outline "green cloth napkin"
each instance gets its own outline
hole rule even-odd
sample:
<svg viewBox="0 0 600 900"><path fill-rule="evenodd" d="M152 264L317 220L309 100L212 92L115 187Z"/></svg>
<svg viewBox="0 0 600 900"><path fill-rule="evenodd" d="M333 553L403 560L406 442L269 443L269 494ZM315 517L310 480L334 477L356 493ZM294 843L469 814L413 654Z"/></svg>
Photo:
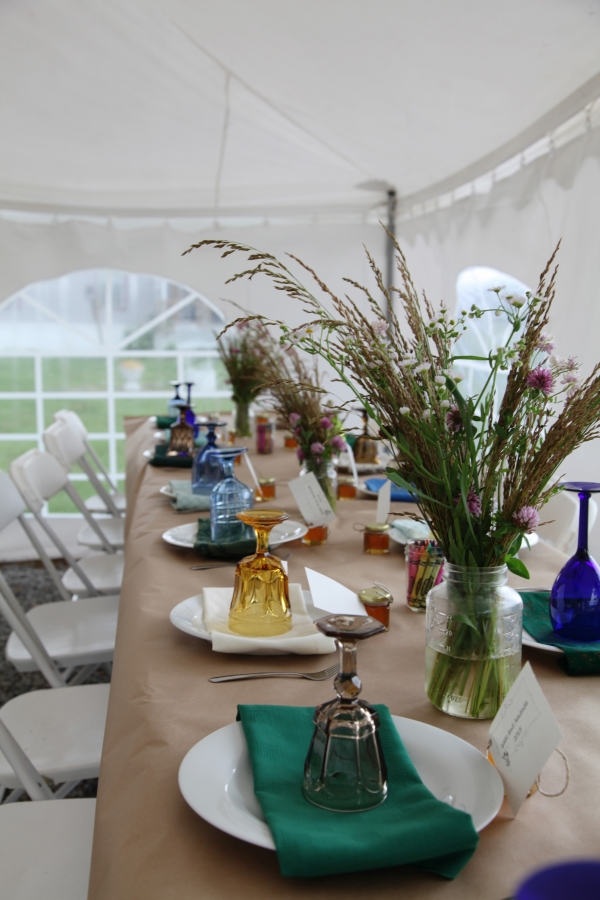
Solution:
<svg viewBox="0 0 600 900"><path fill-rule="evenodd" d="M239 705L238 711L248 746L253 771L255 792L276 844L281 874L292 877L312 877L408 864L453 879L472 857L479 840L470 815L437 800L422 783L402 743L386 706L377 706L381 723L380 735L388 772L388 795L386 801L375 809L358 813L338 813L320 809L307 801L302 794L303 769L312 734L314 708L258 705Z"/></svg>
<svg viewBox="0 0 600 900"><path fill-rule="evenodd" d="M556 661L568 675L573 676L600 674L600 642L573 642L560 637L553 631L549 611L550 591L529 592L525 591L521 593L524 605L523 616L523 625L525 630L540 643L559 647L564 650L565 656Z"/></svg>
<svg viewBox="0 0 600 900"><path fill-rule="evenodd" d="M149 460L150 465L158 467L181 468L192 468L192 457L167 457L168 446L165 444L155 446L154 457Z"/></svg>
<svg viewBox="0 0 600 900"><path fill-rule="evenodd" d="M158 429L167 429L177 420L177 416L161 415L156 415L156 424Z"/></svg>
<svg viewBox="0 0 600 900"><path fill-rule="evenodd" d="M179 512L187 512L203 510L208 510L210 507L210 495L200 495L192 493L192 485L190 480L171 480L169 483L171 491L176 495L176 499L171 501L171 505Z"/></svg>
<svg viewBox="0 0 600 900"><path fill-rule="evenodd" d="M256 554L256 539L254 535L251 539L226 541L218 544L212 542L211 538L210 519L199 519L197 535L194 545L194 549L197 554L203 557L233 560L238 561L245 556Z"/></svg>

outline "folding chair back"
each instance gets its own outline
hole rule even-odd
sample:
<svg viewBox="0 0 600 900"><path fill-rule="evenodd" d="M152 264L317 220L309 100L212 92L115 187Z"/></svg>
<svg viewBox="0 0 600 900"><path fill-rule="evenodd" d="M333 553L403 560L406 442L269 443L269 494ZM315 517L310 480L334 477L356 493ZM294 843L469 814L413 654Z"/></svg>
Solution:
<svg viewBox="0 0 600 900"><path fill-rule="evenodd" d="M21 495L6 472L0 471L0 531L4 530L10 523L21 516L26 511L26 505Z"/></svg>
<svg viewBox="0 0 600 900"><path fill-rule="evenodd" d="M61 490L65 491L98 537L101 547L108 553L114 553L115 549L108 540L68 478L68 474L56 459L49 453L37 450L30 450L12 462L9 469L10 474L23 496L30 510L47 532L49 527L41 515L41 509L44 502L50 499ZM50 532L51 539L59 546L55 536Z"/></svg>

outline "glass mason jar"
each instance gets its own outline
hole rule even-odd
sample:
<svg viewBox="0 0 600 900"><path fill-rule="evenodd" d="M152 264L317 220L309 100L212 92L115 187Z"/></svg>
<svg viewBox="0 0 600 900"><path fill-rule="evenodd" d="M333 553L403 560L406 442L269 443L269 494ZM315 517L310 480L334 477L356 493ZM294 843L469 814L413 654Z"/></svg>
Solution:
<svg viewBox="0 0 600 900"><path fill-rule="evenodd" d="M523 603L518 593L507 585L507 567L471 568L444 563L443 582L431 589L427 597L426 622L426 663L425 685L427 696L437 708L449 714L465 718L481 719L494 717L519 673L521 666L522 616Z"/></svg>
<svg viewBox="0 0 600 900"><path fill-rule="evenodd" d="M239 438L252 437L252 428L250 404L245 402L237 401L235 403L235 420L234 418L236 437Z"/></svg>
<svg viewBox="0 0 600 900"><path fill-rule="evenodd" d="M337 479L337 469L331 460L327 461L322 460L318 462L312 459L305 459L302 463L300 471L300 477L312 472L315 476L334 512L336 511Z"/></svg>

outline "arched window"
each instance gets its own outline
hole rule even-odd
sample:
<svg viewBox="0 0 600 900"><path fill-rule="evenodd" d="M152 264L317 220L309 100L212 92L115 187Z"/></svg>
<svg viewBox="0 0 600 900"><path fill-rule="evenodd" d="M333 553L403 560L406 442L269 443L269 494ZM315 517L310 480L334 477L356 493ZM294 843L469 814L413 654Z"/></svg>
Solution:
<svg viewBox="0 0 600 900"><path fill-rule="evenodd" d="M196 411L225 411L231 408L230 392L226 389L224 369L218 358L215 336L226 321L219 310L193 289L161 277L95 268L71 273L59 278L30 285L0 303L0 468L6 469L11 460L31 447L42 447L41 434L58 409L68 407L79 413L113 478L123 479L124 466L123 416L161 413L172 393L169 380L194 380ZM50 506L52 512L61 512L65 501L58 498ZM74 474L82 493L86 494L85 476Z"/></svg>
<svg viewBox="0 0 600 900"><path fill-rule="evenodd" d="M499 305L497 295L492 289L503 286L502 295L523 295L530 289L517 279L510 275L489 267L475 266L463 270L457 278L456 287L457 298L456 315L460 315L463 310L469 311L474 303L478 309L497 309ZM505 343L510 333L510 327L506 315L503 313L498 316L489 314L481 317L467 320L467 330L455 343L455 355L487 357L490 352L497 349ZM464 376L464 393L469 396L477 394L484 388L490 369L488 362L473 360L461 360L456 363L455 368ZM507 373L500 372L498 380L495 405L497 410L506 386Z"/></svg>

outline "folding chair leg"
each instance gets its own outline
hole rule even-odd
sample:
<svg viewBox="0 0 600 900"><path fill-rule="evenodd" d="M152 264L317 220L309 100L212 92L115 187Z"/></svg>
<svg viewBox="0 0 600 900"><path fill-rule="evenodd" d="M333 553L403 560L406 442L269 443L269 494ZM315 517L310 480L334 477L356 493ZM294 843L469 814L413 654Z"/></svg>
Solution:
<svg viewBox="0 0 600 900"><path fill-rule="evenodd" d="M4 801L4 804L12 803L17 801L25 792L23 788L16 788L9 792L8 795Z"/></svg>
<svg viewBox="0 0 600 900"><path fill-rule="evenodd" d="M68 682L69 686L78 685L84 683L98 668L99 664L92 664L85 666Z"/></svg>
<svg viewBox="0 0 600 900"><path fill-rule="evenodd" d="M55 799L62 799L66 797L73 790L80 784L80 780L74 780L63 784L55 791L54 796Z"/></svg>

